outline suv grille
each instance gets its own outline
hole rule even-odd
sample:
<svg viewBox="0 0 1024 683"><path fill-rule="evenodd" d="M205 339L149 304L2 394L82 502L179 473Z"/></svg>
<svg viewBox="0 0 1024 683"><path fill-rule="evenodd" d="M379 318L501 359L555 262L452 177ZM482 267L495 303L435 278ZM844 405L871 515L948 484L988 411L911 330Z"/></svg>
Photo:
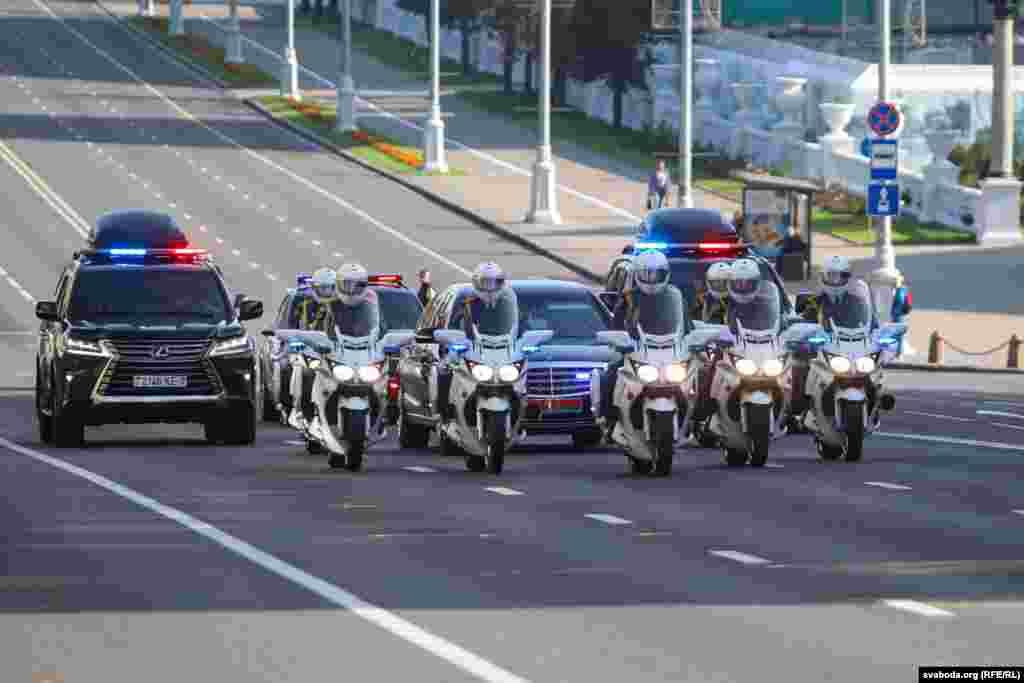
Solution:
<svg viewBox="0 0 1024 683"><path fill-rule="evenodd" d="M110 344L115 349L118 356L105 373L98 392L108 396L185 396L214 395L220 393L221 387L215 371L204 357L211 343L209 339L141 339L137 340L111 340ZM135 377L186 377L185 386L135 386Z"/></svg>
<svg viewBox="0 0 1024 683"><path fill-rule="evenodd" d="M602 365L575 365L571 366L551 365L546 365L541 362L536 365L532 364L527 368L527 395L531 397L566 397L589 396L590 392L590 374L595 369L601 369Z"/></svg>

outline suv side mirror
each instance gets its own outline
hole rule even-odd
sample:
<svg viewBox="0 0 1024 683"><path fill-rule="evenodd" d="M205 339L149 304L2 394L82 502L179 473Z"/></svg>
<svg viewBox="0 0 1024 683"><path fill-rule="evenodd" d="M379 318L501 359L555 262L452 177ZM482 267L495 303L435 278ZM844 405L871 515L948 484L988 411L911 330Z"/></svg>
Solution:
<svg viewBox="0 0 1024 683"><path fill-rule="evenodd" d="M239 320L244 321L261 318L263 314L263 305L262 301L244 299L238 303Z"/></svg>
<svg viewBox="0 0 1024 683"><path fill-rule="evenodd" d="M36 304L36 316L39 320L54 322L59 320L59 316L57 303L53 301L38 301Z"/></svg>
<svg viewBox="0 0 1024 683"><path fill-rule="evenodd" d="M599 299L610 311L614 311L621 297L620 293L607 291L608 292L602 292L597 295Z"/></svg>

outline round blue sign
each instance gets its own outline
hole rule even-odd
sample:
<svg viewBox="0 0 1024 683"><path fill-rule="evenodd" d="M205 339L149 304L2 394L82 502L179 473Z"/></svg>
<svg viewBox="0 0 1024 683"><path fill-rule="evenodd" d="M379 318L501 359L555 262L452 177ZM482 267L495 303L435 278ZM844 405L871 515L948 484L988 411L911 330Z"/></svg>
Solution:
<svg viewBox="0 0 1024 683"><path fill-rule="evenodd" d="M887 102L879 102L872 107L869 112L867 118L868 125L875 134L879 136L886 136L891 134L897 130L901 123L901 115L895 105Z"/></svg>
<svg viewBox="0 0 1024 683"><path fill-rule="evenodd" d="M866 137L862 140L860 148L861 154L862 156L870 158L871 156L871 149L870 138Z"/></svg>

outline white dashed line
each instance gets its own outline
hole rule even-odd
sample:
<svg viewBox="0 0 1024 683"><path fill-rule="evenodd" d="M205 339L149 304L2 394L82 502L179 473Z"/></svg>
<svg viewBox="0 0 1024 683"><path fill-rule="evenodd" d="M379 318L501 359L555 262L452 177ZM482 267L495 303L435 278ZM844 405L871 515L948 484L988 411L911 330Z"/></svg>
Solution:
<svg viewBox="0 0 1024 683"><path fill-rule="evenodd" d="M407 466L402 468L407 471L419 473L436 473L437 470L429 467L421 466Z"/></svg>
<svg viewBox="0 0 1024 683"><path fill-rule="evenodd" d="M339 259L343 258L343 255L339 252L334 252L334 257Z"/></svg>
<svg viewBox="0 0 1024 683"><path fill-rule="evenodd" d="M634 522L612 515L600 513L593 513L591 514L586 514L585 517L611 525L630 525Z"/></svg>
<svg viewBox="0 0 1024 683"><path fill-rule="evenodd" d="M279 223L284 223L286 222L286 218L282 216L278 216L276 217Z"/></svg>
<svg viewBox="0 0 1024 683"><path fill-rule="evenodd" d="M238 189L233 185L229 184L228 187L231 191L235 191Z"/></svg>
<svg viewBox="0 0 1024 683"><path fill-rule="evenodd" d="M779 464L775 463L768 463L763 466L766 468L779 469L783 469L784 465Z"/></svg>
<svg viewBox="0 0 1024 683"><path fill-rule="evenodd" d="M886 482L876 482L873 481L869 482L863 482L867 485L891 490L912 490L912 487L903 485L890 483Z"/></svg>
<svg viewBox="0 0 1024 683"><path fill-rule="evenodd" d="M1014 429L1019 430L1024 430L1024 425L1014 425L1003 423L998 423L992 422L992 426Z"/></svg>
<svg viewBox="0 0 1024 683"><path fill-rule="evenodd" d="M224 244L224 240L222 238L216 237L215 239L218 243L219 244Z"/></svg>
<svg viewBox="0 0 1024 683"><path fill-rule="evenodd" d="M920 602L912 600L884 600L883 604L888 607L902 610L914 613L922 616L935 617L955 617L954 613Z"/></svg>
<svg viewBox="0 0 1024 683"><path fill-rule="evenodd" d="M192 218L192 216L188 213L184 213L183 216L185 220L191 220Z"/></svg>
<svg viewBox="0 0 1024 683"><path fill-rule="evenodd" d="M204 232L208 232L208 230L207 226L203 225L200 226L200 231Z"/></svg>
<svg viewBox="0 0 1024 683"><path fill-rule="evenodd" d="M288 445L297 446L304 446L307 444L306 443L302 441L293 440L289 440L284 442L284 444Z"/></svg>
<svg viewBox="0 0 1024 683"><path fill-rule="evenodd" d="M246 194L243 194L243 199L247 201L250 200L250 195Z"/></svg>
<svg viewBox="0 0 1024 683"><path fill-rule="evenodd" d="M168 204L169 208L174 209L177 207L177 204L173 202L169 202Z"/></svg>
<svg viewBox="0 0 1024 683"><path fill-rule="evenodd" d="M994 449L1024 452L1024 445L985 441L913 434L882 432L875 432L876 436L942 444L978 447L985 447Z"/></svg>
<svg viewBox="0 0 1024 683"><path fill-rule="evenodd" d="M266 210L268 209L268 205L266 204L261 204L259 208L261 209L259 210Z"/></svg>
<svg viewBox="0 0 1024 683"><path fill-rule="evenodd" d="M236 249L234 249L233 251L232 249L232 254L237 257L240 256L242 252L240 250Z"/></svg>
<svg viewBox="0 0 1024 683"><path fill-rule="evenodd" d="M266 277L272 281L277 281L278 279L279 278L275 275L267 272Z"/></svg>
<svg viewBox="0 0 1024 683"><path fill-rule="evenodd" d="M903 413L913 415L954 421L967 422L972 422L976 420L973 418L967 418L945 415L932 413L913 411L902 411Z"/></svg>
<svg viewBox="0 0 1024 683"><path fill-rule="evenodd" d="M506 496L513 496L524 495L524 493L520 491L504 487L485 487L485 490L501 495Z"/></svg>
<svg viewBox="0 0 1024 683"><path fill-rule="evenodd" d="M1013 510L1014 513L1020 515L1024 516L1024 509L1016 509L1018 510Z"/></svg>
<svg viewBox="0 0 1024 683"><path fill-rule="evenodd" d="M1019 419L1024 419L1024 415L1020 414L999 411L979 410L977 412L978 415L983 415L997 417L1003 417Z"/></svg>
<svg viewBox="0 0 1024 683"><path fill-rule="evenodd" d="M770 560L753 555L737 551L727 550L708 550L709 554L715 556L749 565L758 565L771 564Z"/></svg>
<svg viewBox="0 0 1024 683"><path fill-rule="evenodd" d="M261 264L253 262L249 264L252 269L259 269L261 268Z"/></svg>
<svg viewBox="0 0 1024 683"><path fill-rule="evenodd" d="M322 243L318 240L313 240L312 243L313 246L318 247L322 246Z"/></svg>
<svg viewBox="0 0 1024 683"><path fill-rule="evenodd" d="M292 229L292 233L296 234L300 234L302 231L302 229L298 227L296 227Z"/></svg>

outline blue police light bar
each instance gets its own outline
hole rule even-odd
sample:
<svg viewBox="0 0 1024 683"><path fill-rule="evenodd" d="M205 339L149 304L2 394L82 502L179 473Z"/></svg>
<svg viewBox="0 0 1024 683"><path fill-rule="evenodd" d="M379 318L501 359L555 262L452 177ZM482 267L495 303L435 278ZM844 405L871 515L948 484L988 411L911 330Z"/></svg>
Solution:
<svg viewBox="0 0 1024 683"><path fill-rule="evenodd" d="M663 250L668 248L668 244L661 242L639 242L634 245L634 249L648 249Z"/></svg>
<svg viewBox="0 0 1024 683"><path fill-rule="evenodd" d="M143 256L147 254L147 249L123 248L112 248L104 251L112 256Z"/></svg>

